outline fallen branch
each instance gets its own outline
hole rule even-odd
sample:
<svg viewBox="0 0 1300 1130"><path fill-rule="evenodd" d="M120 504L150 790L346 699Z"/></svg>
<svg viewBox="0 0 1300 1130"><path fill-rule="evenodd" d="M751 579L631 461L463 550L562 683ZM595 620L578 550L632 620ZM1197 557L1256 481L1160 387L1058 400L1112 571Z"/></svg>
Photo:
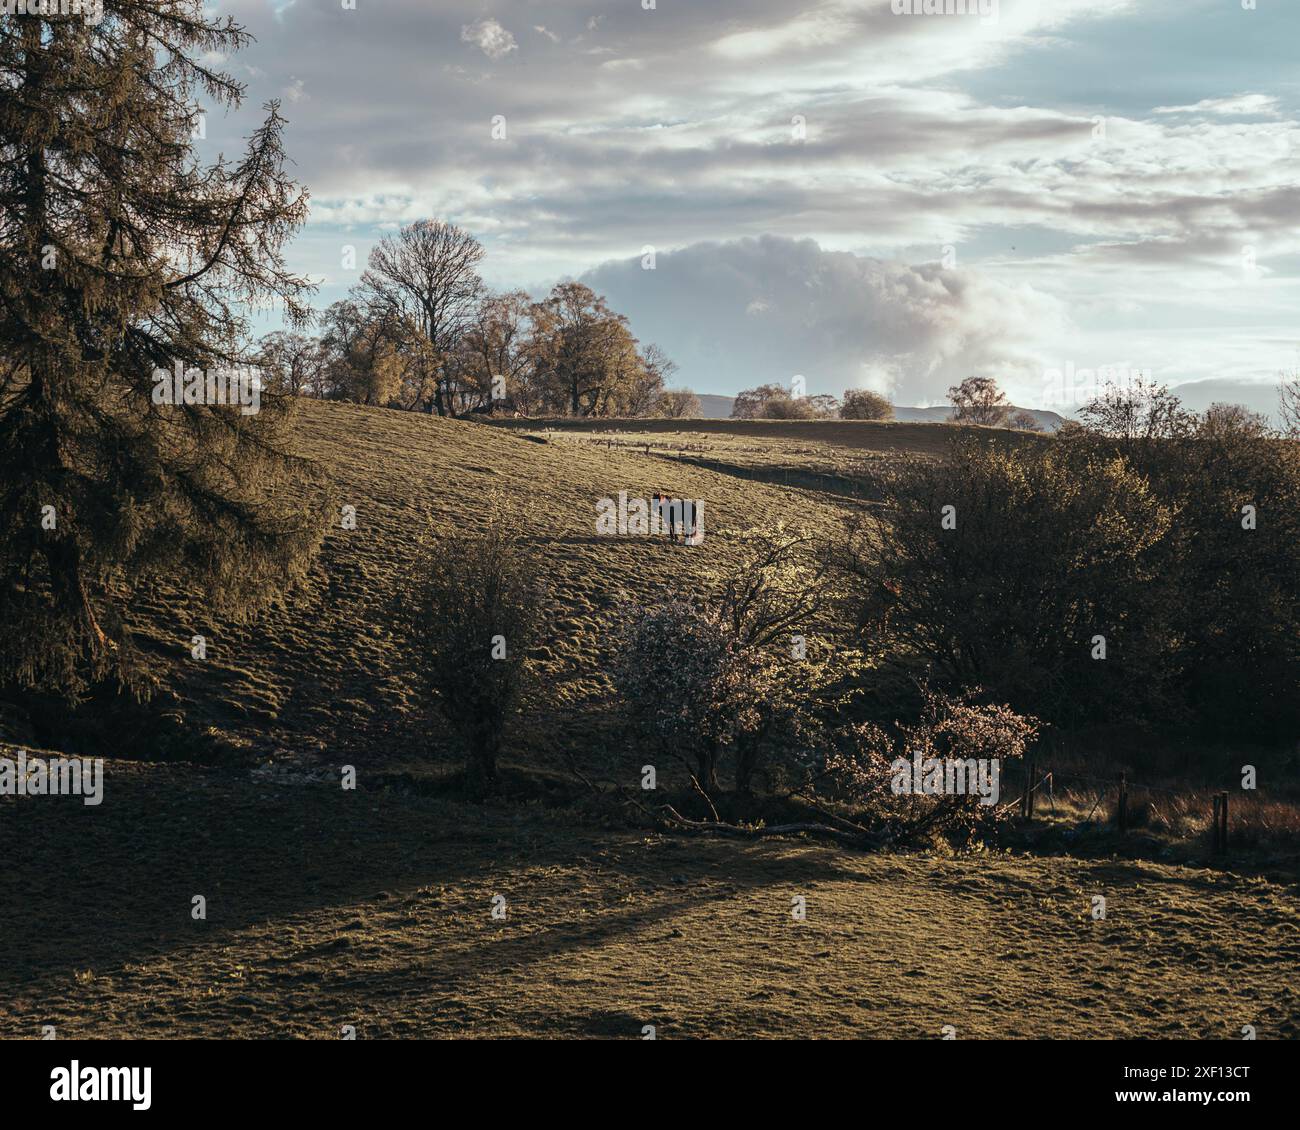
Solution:
<svg viewBox="0 0 1300 1130"><path fill-rule="evenodd" d="M874 848L882 846L887 842L885 837L868 832L854 833L817 823L794 823L765 826L731 824L719 821L695 821L684 817L669 805L663 805L661 810L669 815L660 819L672 829L697 834L713 834L737 838L756 839L772 836L802 834L829 838L861 848Z"/></svg>

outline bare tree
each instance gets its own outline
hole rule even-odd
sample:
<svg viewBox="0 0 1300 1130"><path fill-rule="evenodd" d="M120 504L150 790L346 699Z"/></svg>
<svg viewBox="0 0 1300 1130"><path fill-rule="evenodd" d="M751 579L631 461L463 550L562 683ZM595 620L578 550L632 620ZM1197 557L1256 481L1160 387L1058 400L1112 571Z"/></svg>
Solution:
<svg viewBox="0 0 1300 1130"><path fill-rule="evenodd" d="M953 422L990 426L998 426L1004 423L1010 406L1003 392L991 377L967 377L960 385L950 387L948 397L954 407Z"/></svg>
<svg viewBox="0 0 1300 1130"><path fill-rule="evenodd" d="M1128 388L1108 384L1102 394L1081 409L1079 415L1082 422L1090 430L1120 441L1127 447L1137 443L1186 435L1194 423L1194 416L1182 408L1181 401L1165 386L1139 376Z"/></svg>
<svg viewBox="0 0 1300 1130"><path fill-rule="evenodd" d="M415 404L439 415L453 415L455 410L451 358L465 332L472 326L482 298L483 284L476 268L485 251L479 242L467 232L443 221L422 220L403 228L396 236L386 238L371 251L360 289L360 297L369 306L404 323L414 347L408 350L408 362L417 369L419 393Z"/></svg>
<svg viewBox="0 0 1300 1130"><path fill-rule="evenodd" d="M1281 374L1282 379L1278 386L1279 400L1279 414L1281 418L1283 434L1292 439L1300 439L1300 371Z"/></svg>
<svg viewBox="0 0 1300 1130"><path fill-rule="evenodd" d="M668 380L679 368L658 344L650 344L641 352L641 371L632 381L624 399L623 410L625 415L637 417L650 415L657 410L658 401L665 389ZM694 410L698 413L698 400Z"/></svg>
<svg viewBox="0 0 1300 1130"><path fill-rule="evenodd" d="M323 399L326 394L326 356L319 339L294 331L276 331L262 336L258 348L257 363L269 385L276 391L295 396L308 395Z"/></svg>

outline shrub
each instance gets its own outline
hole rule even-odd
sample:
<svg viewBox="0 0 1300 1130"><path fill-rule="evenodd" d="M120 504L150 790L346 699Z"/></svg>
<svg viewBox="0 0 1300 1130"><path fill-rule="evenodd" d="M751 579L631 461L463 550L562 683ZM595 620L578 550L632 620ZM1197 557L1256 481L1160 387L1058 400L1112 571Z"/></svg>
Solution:
<svg viewBox="0 0 1300 1130"><path fill-rule="evenodd" d="M1063 723L1140 715L1163 704L1173 674L1170 593L1160 570L1167 561L1173 513L1155 497L1146 481L1115 454L1064 445L1010 445L959 436L943 462L913 458L878 476L883 507L869 512L853 528L844 562L860 581L860 628L890 650L892 664L921 662L942 690L980 685L1019 708ZM1097 658L1097 637L1104 637L1105 659Z"/></svg>
<svg viewBox="0 0 1300 1130"><path fill-rule="evenodd" d="M627 626L618 645L612 671L615 686L628 706L634 724L658 746L661 753L687 759L698 785L707 794L719 790L718 767L723 750L734 745L741 734L760 725L758 667L718 614L679 599L641 612L628 609Z"/></svg>
<svg viewBox="0 0 1300 1130"><path fill-rule="evenodd" d="M953 697L922 688L922 714L915 724L895 723L891 728L865 722L845 730L845 741L825 755L820 776L839 797L856 808L860 817L884 829L895 843L913 841L933 833L965 845L998 823L1008 810L998 796L990 804L973 795L900 793L896 788L901 763L911 764L912 757L996 762L999 784L1005 761L1020 760L1039 731L1038 719L1016 713L1009 705L975 704L976 691Z"/></svg>
<svg viewBox="0 0 1300 1130"><path fill-rule="evenodd" d="M467 790L478 795L491 791L495 786L498 758L507 721L517 708L526 672L525 659L542 622L543 591L535 579L540 571L512 532L504 506L490 500L486 528L466 536L427 537L421 545L407 610L418 673L434 696L434 703L464 745Z"/></svg>
<svg viewBox="0 0 1300 1130"><path fill-rule="evenodd" d="M748 794L767 757L781 751L794 756L814 741L815 730L838 710L860 657L853 649L827 647L813 632L838 595L828 559L809 535L780 526L738 532L737 565L698 605L677 600L645 610L628 609L614 664L614 681L634 720L662 751L688 757L700 787L708 794L720 789L719 769L730 760L737 791Z"/></svg>
<svg viewBox="0 0 1300 1130"><path fill-rule="evenodd" d="M817 418L818 414L816 406L809 397L800 397L796 398L786 395L770 398L764 406L761 414L762 418L777 420L805 420Z"/></svg>

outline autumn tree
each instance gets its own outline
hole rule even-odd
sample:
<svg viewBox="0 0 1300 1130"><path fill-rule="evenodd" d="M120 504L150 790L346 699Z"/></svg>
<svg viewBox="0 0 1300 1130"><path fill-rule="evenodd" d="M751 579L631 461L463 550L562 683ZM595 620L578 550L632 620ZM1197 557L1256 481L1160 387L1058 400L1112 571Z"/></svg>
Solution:
<svg viewBox="0 0 1300 1130"><path fill-rule="evenodd" d="M844 419L889 420L894 416L894 407L884 395L865 389L851 389L845 391L840 410L840 417Z"/></svg>
<svg viewBox="0 0 1300 1130"><path fill-rule="evenodd" d="M497 398L529 414L536 408L538 396L532 374L534 355L530 313L532 303L526 291L486 295L475 312L460 342L461 368L468 407L487 407Z"/></svg>
<svg viewBox="0 0 1300 1130"><path fill-rule="evenodd" d="M655 414L664 418L681 419L698 417L701 410L700 399L691 389L666 389L656 399L654 403Z"/></svg>
<svg viewBox="0 0 1300 1130"><path fill-rule="evenodd" d="M553 409L575 416L610 416L641 371L642 363L625 317L611 310L605 299L580 282L557 283L546 300L534 307L533 316L536 337L535 356L538 377Z"/></svg>
<svg viewBox="0 0 1300 1130"><path fill-rule="evenodd" d="M320 348L323 357L324 381L332 398L377 406L385 406L399 394L405 368L402 346L402 326L383 314L374 314L349 298L332 303L322 317L322 333Z"/></svg>
<svg viewBox="0 0 1300 1130"><path fill-rule="evenodd" d="M967 378L958 385L950 387L948 397L954 408L952 419L954 423L964 423L989 426L999 426L1005 422L1010 406L1003 392L993 378L972 376Z"/></svg>
<svg viewBox="0 0 1300 1130"><path fill-rule="evenodd" d="M291 328L305 319L307 282L286 269L282 246L307 216L307 195L284 173L283 118L273 102L237 161L200 164L193 142L197 98L225 108L239 105L244 88L216 66L250 38L232 19L212 16L197 2L106 0L102 22L91 24L79 14L7 18L0 33L0 192L6 204L0 231L0 622L0 680L75 695L110 678L147 695L151 683L134 662L122 612L136 587L178 581L232 615L246 615L303 573L320 540L319 525L302 507L308 468L288 453L276 427L288 403L264 392L258 406L215 402L215 381L248 366L246 310L279 300ZM184 396L172 398L162 377L184 373Z"/></svg>

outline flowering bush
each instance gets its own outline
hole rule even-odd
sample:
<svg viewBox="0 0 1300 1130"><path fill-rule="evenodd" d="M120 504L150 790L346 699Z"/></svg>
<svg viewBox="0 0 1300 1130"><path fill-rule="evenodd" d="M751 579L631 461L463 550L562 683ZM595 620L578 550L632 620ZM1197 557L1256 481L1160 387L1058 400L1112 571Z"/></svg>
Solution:
<svg viewBox="0 0 1300 1130"><path fill-rule="evenodd" d="M718 614L678 600L643 611L627 610L622 618L628 625L619 644L612 672L615 685L643 730L648 731L664 751L694 762L698 785L708 793L718 788L717 770L720 754L743 734L760 725L759 703L762 693L761 665L739 642Z"/></svg>
<svg viewBox="0 0 1300 1130"><path fill-rule="evenodd" d="M1038 732L1038 719L1020 715L1005 705L974 705L969 696L958 698L922 689L924 708L919 722L885 727L870 722L847 728L837 746L823 755L820 778L836 797L854 806L865 818L884 827L897 843L916 839L925 834L940 834L955 842L967 843L1004 817L1008 807L965 793L900 791L900 765L921 763L996 764L999 778L1004 762L1021 759Z"/></svg>

